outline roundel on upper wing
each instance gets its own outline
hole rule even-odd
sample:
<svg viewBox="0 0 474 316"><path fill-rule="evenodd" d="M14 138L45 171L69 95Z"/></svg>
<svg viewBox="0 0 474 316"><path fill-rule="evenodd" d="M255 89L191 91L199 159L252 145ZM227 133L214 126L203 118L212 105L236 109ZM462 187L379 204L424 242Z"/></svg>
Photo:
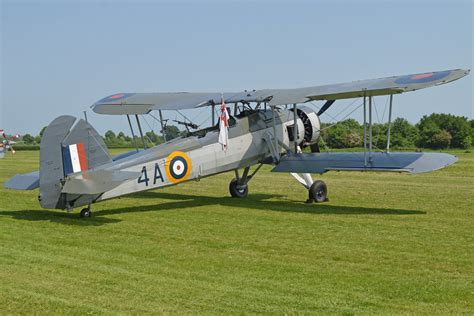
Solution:
<svg viewBox="0 0 474 316"><path fill-rule="evenodd" d="M115 101L122 100L129 97L134 95L136 93L116 93L118 94L111 95L104 98L98 101L100 103L112 102Z"/></svg>
<svg viewBox="0 0 474 316"><path fill-rule="evenodd" d="M167 158L165 163L166 169L166 174L169 181L173 183L177 183L185 180L189 177L192 167L191 161L190 160L186 153L179 151L172 152Z"/></svg>
<svg viewBox="0 0 474 316"><path fill-rule="evenodd" d="M403 76L395 80L396 85L397 84L410 84L425 83L442 79L448 76L451 72L452 71L439 71L441 72L436 72L417 74L413 75Z"/></svg>

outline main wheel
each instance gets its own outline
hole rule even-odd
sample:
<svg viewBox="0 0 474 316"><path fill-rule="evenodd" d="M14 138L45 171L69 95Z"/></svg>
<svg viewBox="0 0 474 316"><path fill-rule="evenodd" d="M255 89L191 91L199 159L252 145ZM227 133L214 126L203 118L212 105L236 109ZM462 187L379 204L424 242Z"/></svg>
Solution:
<svg viewBox="0 0 474 316"><path fill-rule="evenodd" d="M90 218L92 214L92 213L89 208L83 208L80 213L80 217L83 218Z"/></svg>
<svg viewBox="0 0 474 316"><path fill-rule="evenodd" d="M229 186L229 190L232 197L239 198L243 198L247 197L248 193L248 186L246 185L240 185L237 180L238 179L234 179L230 182Z"/></svg>
<svg viewBox="0 0 474 316"><path fill-rule="evenodd" d="M328 200L327 197L327 188L326 184L322 181L320 180L316 180L311 186L309 190L309 199L311 199L317 202L324 202Z"/></svg>

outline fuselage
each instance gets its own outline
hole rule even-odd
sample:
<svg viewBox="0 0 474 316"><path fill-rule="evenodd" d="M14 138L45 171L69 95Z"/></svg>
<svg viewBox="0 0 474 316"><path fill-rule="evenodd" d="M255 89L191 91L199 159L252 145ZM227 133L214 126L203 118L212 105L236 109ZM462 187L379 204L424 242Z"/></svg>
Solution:
<svg viewBox="0 0 474 316"><path fill-rule="evenodd" d="M106 165L102 165L99 169L142 172L140 178L127 181L115 188L102 194L96 201L108 199L136 192L154 189L208 176L253 165L268 159L271 155L267 142L271 139L275 141L273 137L276 130L277 141L289 147L292 138L293 122L293 112L285 109L275 110L275 122L273 122L272 110L258 111L245 115L235 117L235 123L229 125L229 142L226 150L217 142L219 129L208 130L203 136L192 135L188 137L175 139L148 149ZM303 122L298 117L298 139L303 139L304 133Z"/></svg>

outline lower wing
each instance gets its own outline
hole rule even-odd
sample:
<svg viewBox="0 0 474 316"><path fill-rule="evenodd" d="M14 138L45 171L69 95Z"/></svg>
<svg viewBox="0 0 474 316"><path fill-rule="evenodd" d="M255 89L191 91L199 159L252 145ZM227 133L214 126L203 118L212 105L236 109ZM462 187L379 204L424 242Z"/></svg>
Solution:
<svg viewBox="0 0 474 316"><path fill-rule="evenodd" d="M271 172L317 173L321 174L332 170L345 171L384 171L416 173L421 173L428 172L443 168L456 162L459 159L453 155L442 153L427 153L405 152L394 153L374 152L371 154L362 152L350 153L326 152L327 153L294 154L283 157L278 165Z"/></svg>

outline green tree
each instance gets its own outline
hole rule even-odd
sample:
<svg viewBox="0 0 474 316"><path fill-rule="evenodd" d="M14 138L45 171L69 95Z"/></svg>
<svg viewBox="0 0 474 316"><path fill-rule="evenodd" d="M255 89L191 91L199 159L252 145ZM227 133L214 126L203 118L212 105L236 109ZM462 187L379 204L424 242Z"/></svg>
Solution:
<svg viewBox="0 0 474 316"><path fill-rule="evenodd" d="M321 128L323 129L322 133L322 137L327 146L331 148L350 148L360 146L362 142L362 129L360 125L356 120L352 119L349 119L342 121L331 127L330 124L322 124Z"/></svg>
<svg viewBox="0 0 474 316"><path fill-rule="evenodd" d="M473 144L473 138L469 135L470 136L466 136L462 141L461 144L461 148L466 149L470 149Z"/></svg>
<svg viewBox="0 0 474 316"><path fill-rule="evenodd" d="M35 139L32 135L28 134L25 134L22 138L22 139L26 145L27 144L30 145L35 143Z"/></svg>
<svg viewBox="0 0 474 316"><path fill-rule="evenodd" d="M111 146L119 144L118 143L118 141L116 135L113 131L109 130L105 133L105 138L104 140L107 146Z"/></svg>
<svg viewBox="0 0 474 316"><path fill-rule="evenodd" d="M350 132L346 133L344 141L345 145L350 148L357 147L361 146L363 142L363 138L362 137L358 131L348 131Z"/></svg>
<svg viewBox="0 0 474 316"><path fill-rule="evenodd" d="M125 141L126 141L126 136L123 132L119 132L117 136L117 138L122 140Z"/></svg>
<svg viewBox="0 0 474 316"><path fill-rule="evenodd" d="M164 128L165 130L166 139L169 141L170 140L178 137L180 133L179 129L176 126L172 125L168 125Z"/></svg>
<svg viewBox="0 0 474 316"><path fill-rule="evenodd" d="M470 133L471 141L471 146L474 146L474 120L470 120L469 122L471 129L471 135Z"/></svg>
<svg viewBox="0 0 474 316"><path fill-rule="evenodd" d="M444 149L449 148L452 138L451 134L447 131L446 130L442 130L437 133L433 135L431 142L431 147L437 149Z"/></svg>
<svg viewBox="0 0 474 316"><path fill-rule="evenodd" d="M146 138L154 144L159 144L163 142L162 137L161 137L154 132L155 131L151 131L146 133Z"/></svg>
<svg viewBox="0 0 474 316"><path fill-rule="evenodd" d="M402 118L396 118L393 122L391 129L391 146L396 147L402 147L407 148L414 147L418 143L419 137L419 133L417 127L409 123L406 119Z"/></svg>
<svg viewBox="0 0 474 316"><path fill-rule="evenodd" d="M458 148L466 148L467 144L465 143L469 141L468 135L472 137L472 126L466 117L451 115L453 114L440 114L434 113L428 116L424 116L417 125L420 132L420 144L424 147L430 147L434 143L430 142L429 138L441 133L442 129L447 132L452 136L450 143L451 147Z"/></svg>
<svg viewBox="0 0 474 316"><path fill-rule="evenodd" d="M107 139L114 140L116 139L116 135L113 131L109 130L105 133L105 138Z"/></svg>

